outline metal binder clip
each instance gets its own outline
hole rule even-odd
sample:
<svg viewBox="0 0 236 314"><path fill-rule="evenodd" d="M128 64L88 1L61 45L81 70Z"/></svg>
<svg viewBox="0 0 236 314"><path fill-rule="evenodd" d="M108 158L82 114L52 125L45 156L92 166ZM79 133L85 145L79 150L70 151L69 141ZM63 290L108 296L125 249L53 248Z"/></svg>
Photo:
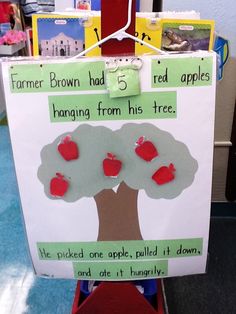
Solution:
<svg viewBox="0 0 236 314"><path fill-rule="evenodd" d="M142 59L138 58L133 58L131 61L131 65L135 66L134 67L134 69L139 70L142 68L143 64L143 63Z"/></svg>
<svg viewBox="0 0 236 314"><path fill-rule="evenodd" d="M119 67L117 59L113 59L111 60L106 62L106 69L110 72L115 72L117 71Z"/></svg>

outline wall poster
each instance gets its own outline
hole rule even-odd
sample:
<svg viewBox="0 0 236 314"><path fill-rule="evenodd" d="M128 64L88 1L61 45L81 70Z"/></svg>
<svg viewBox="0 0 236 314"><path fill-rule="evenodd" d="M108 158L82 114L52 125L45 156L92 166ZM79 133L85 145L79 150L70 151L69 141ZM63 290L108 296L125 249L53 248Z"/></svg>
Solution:
<svg viewBox="0 0 236 314"><path fill-rule="evenodd" d="M210 211L214 128L216 59L215 54L210 52L196 52L179 55L147 56L134 60L126 56L116 61L117 67L110 78L106 65L114 61L109 58L84 58L77 60L44 59L23 61L11 60L2 62L2 68L10 132L24 218L31 256L37 275L50 277L107 280L132 280L204 273L206 268ZM108 77L117 90L114 97L109 94ZM132 87L133 81L139 82L139 88Z"/></svg>

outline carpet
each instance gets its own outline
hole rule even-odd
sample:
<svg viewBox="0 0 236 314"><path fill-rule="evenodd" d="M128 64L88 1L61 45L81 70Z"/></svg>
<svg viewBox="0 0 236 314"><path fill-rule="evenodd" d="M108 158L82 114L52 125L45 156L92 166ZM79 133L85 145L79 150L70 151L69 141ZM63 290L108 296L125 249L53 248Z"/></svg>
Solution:
<svg viewBox="0 0 236 314"><path fill-rule="evenodd" d="M164 282L169 310L169 314L232 314L236 313L236 218L212 218L211 223L209 243L209 260L207 273L203 275L197 275L178 278L173 278L165 279Z"/></svg>

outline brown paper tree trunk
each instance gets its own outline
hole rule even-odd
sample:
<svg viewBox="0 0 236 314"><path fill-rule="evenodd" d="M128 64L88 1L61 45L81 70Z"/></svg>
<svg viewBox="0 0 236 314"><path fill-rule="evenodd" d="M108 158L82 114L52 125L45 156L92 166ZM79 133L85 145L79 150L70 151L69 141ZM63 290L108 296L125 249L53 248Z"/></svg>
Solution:
<svg viewBox="0 0 236 314"><path fill-rule="evenodd" d="M97 194L94 198L97 205L98 214L99 220L99 226L98 241L112 241L135 240L142 240L142 236L140 231L138 215L137 201L138 195L138 191L131 188L122 181L116 192L111 189L104 190Z"/></svg>

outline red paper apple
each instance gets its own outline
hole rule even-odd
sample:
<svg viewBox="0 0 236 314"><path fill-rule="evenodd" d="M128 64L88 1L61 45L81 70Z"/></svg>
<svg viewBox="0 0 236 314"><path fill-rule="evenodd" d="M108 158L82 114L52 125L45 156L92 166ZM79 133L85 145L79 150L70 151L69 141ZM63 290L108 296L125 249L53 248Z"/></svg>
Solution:
<svg viewBox="0 0 236 314"><path fill-rule="evenodd" d="M117 177L119 174L121 170L122 166L122 162L119 160L117 160L115 155L111 153L107 153L107 158L103 160L103 169L105 176L110 177Z"/></svg>
<svg viewBox="0 0 236 314"><path fill-rule="evenodd" d="M162 185L167 183L170 182L175 179L175 175L174 173L176 170L173 164L172 163L168 166L170 167L164 166L160 167L153 175L152 178L158 185Z"/></svg>
<svg viewBox="0 0 236 314"><path fill-rule="evenodd" d="M148 162L152 161L152 160L158 156L158 152L156 148L152 142L144 139L146 138L143 136L141 137L140 137L136 143L137 147L135 149L136 154L142 159Z"/></svg>
<svg viewBox="0 0 236 314"><path fill-rule="evenodd" d="M50 182L50 194L53 196L59 197L63 197L67 191L69 186L69 184L67 180L65 180L64 176L60 173L56 173L56 177L52 178Z"/></svg>
<svg viewBox="0 0 236 314"><path fill-rule="evenodd" d="M62 157L67 161L69 161L78 159L79 155L79 152L77 144L73 141L71 140L71 136L68 135L63 139L62 140L58 146L58 150Z"/></svg>

